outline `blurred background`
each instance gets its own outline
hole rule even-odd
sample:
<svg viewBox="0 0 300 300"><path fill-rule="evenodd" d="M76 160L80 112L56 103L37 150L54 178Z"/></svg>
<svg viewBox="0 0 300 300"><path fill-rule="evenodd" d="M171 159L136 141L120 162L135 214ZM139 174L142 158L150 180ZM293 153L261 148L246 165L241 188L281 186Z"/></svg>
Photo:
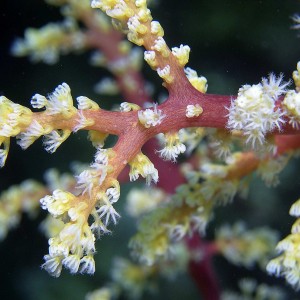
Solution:
<svg viewBox="0 0 300 300"><path fill-rule="evenodd" d="M300 2L293 0L263 0L259 1L237 0L212 0L208 1L196 0L183 1L177 0L159 0L151 12L155 20L159 20L165 30L165 38L170 47L188 44L191 48L189 66L208 79L208 93L235 95L242 84L256 84L271 72L278 74L282 72L288 80L299 59L300 31L291 30L292 23L291 16L300 11ZM65 299L82 300L87 292L99 287L110 279L109 274L112 258L117 255L128 255L127 245L128 239L135 231L135 225L123 210L122 205L127 192L135 184L125 184L119 206L122 216L112 235L103 237L97 244L96 269L95 276L72 276L64 272L59 279L53 279L44 271L40 270L43 255L48 251L47 241L39 231L38 227L45 214L33 220L24 216L19 227L9 233L8 237L0 243L0 299L28 299L32 300ZM31 97L36 93L47 95L59 84L66 82L71 86L73 98L83 95L99 102L102 108L110 108L113 104L123 102L122 97L103 97L94 93L93 86L102 78L108 75L107 70L91 67L88 62L90 54L86 53L75 55L63 56L56 65L33 64L26 58L15 58L10 55L10 47L16 37L22 37L26 27L40 27L49 22L58 21L62 19L58 9L38 0L2 0L0 11L0 94L18 103L29 106ZM280 237L287 235L294 220L288 215L289 207L300 195L299 174L299 160L293 160L280 176L282 184L276 188L266 188L262 182L254 178L247 201L238 199L234 204L216 211L214 221L209 225L208 239L213 236L215 228L224 223L232 223L236 220L245 220L251 226L269 226L280 231ZM44 170L55 167L62 172L68 172L72 161L92 162L94 152L84 133L76 133L52 155L43 150L41 140L35 143L25 152L13 141L6 165L0 172L0 192L30 177L43 182ZM215 264L221 287L234 289L239 278L244 276L259 278L271 284L281 285L286 289L290 299L298 297L280 280L276 280L255 269L249 270L232 266L222 258L216 258ZM180 275L180 286L176 282L160 281L156 295L145 295L142 299L200 299L196 288L187 275ZM146 65L143 70L145 78L155 85L154 99L164 91L159 77Z"/></svg>

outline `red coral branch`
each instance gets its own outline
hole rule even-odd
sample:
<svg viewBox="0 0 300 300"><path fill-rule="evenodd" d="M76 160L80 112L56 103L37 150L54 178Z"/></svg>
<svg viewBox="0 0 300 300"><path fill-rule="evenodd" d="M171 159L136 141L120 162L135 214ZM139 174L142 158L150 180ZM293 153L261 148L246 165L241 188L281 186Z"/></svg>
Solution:
<svg viewBox="0 0 300 300"><path fill-rule="evenodd" d="M191 254L195 253L195 257L190 260L189 265L189 271L196 284L205 300L218 300L220 297L220 291L216 275L213 269L212 264L212 258L217 252L216 246L212 243L206 242L201 239L199 235L195 233L192 237L187 239L186 242Z"/></svg>

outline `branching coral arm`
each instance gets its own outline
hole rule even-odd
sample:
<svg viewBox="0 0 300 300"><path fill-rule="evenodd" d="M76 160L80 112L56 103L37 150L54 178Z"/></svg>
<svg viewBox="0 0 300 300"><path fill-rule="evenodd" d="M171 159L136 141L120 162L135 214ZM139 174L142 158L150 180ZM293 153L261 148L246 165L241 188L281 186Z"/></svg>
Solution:
<svg viewBox="0 0 300 300"><path fill-rule="evenodd" d="M163 30L158 22L153 21L145 1L103 1L93 0L92 5L101 9L117 20L117 26L128 31L128 39L133 42L146 48L145 59L151 67L157 71L169 93L168 99L161 105L154 104L151 108L142 109L136 105L124 105L122 112L110 112L103 110L93 101L85 97L78 97L78 109L74 107L70 87L63 82L48 98L36 94L31 101L34 108L45 109L43 113L33 113L28 109L15 104L3 96L1 100L0 141L3 146L0 153L0 161L2 166L7 156L10 137L18 136L21 147L25 149L41 136L45 136L46 151L53 152L68 138L72 131L89 130L90 139L97 149L93 163L76 177L78 193L71 193L56 189L52 194L41 199L42 208L46 210L54 217L64 222L62 230L49 240L49 254L44 257L45 261L43 267L54 276L59 276L63 266L72 272L94 273L95 235L105 233L110 222L116 223L120 216L113 206L120 196L118 176L128 163L130 167L129 177L132 182L142 176L148 184L158 181L158 172L155 165L140 151L145 142L159 133L165 133L166 147L160 153L165 158L175 160L179 154L185 151L185 147L177 138L176 131L182 128L193 127L210 127L227 129L237 136L243 137L252 149L256 150L271 136L279 131L289 133L290 129L299 132L299 115L298 102L299 94L295 91L286 91L287 83L282 82L282 77L277 78L273 75L256 85L245 85L240 89L237 97L233 99L229 96L205 95L206 84L190 70L183 70L189 55L189 46L182 46L170 50L163 38ZM156 228L159 234L163 229L174 238L184 236L189 230L189 223L193 224L191 230L203 232L215 203L222 195L230 202L237 187L237 180L257 168L258 162L253 153L245 153L235 157L235 161L229 166L217 168L205 167L206 176L219 179L212 185L207 184L201 191L183 189L183 199L177 200L182 209L178 211L178 205L161 211L163 222L174 221L169 227ZM162 253L161 248L151 254L151 247L147 248L147 241L144 236L138 236L131 244L139 250L148 250L144 258L149 263ZM105 139L108 134L118 135L118 142L110 149L103 149ZM163 247L168 247L168 235L162 236ZM245 169L238 171L245 161L250 162ZM224 180L228 183L224 192L222 184ZM278 98L286 92L287 96L283 99ZM197 193L201 194L201 198L193 197ZM216 201L207 201L213 197ZM197 202L200 198L202 203Z"/></svg>

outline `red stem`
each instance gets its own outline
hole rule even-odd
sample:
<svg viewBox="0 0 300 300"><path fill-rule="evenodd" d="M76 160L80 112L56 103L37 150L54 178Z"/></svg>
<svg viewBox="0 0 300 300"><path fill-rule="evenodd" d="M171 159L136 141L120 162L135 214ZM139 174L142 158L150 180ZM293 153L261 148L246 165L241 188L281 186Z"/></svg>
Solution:
<svg viewBox="0 0 300 300"><path fill-rule="evenodd" d="M217 253L217 249L215 245L211 243L203 241L198 234L194 233L193 236L187 239L186 242L191 254L195 253L196 254L194 258L190 259L189 264L189 271L197 286L201 292L203 299L208 300L216 300L220 299L220 291L215 272L214 272L211 259Z"/></svg>

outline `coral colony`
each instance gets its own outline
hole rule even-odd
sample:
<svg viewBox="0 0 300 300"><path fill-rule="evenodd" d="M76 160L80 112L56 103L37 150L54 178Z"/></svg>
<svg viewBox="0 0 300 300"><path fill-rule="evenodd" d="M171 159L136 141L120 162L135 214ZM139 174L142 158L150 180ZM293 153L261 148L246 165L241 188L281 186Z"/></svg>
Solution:
<svg viewBox="0 0 300 300"><path fill-rule="evenodd" d="M33 110L15 103L3 95L0 99L0 166L4 167L9 151L11 138L15 136L22 149L26 149L42 136L46 151L53 153L72 133L85 130L96 152L90 166L77 168L75 174L62 177L54 170L46 172L47 185L28 180L1 193L0 207L0 236L4 239L9 229L17 225L21 212L34 212L40 207L50 213L42 227L49 238L49 253L45 255L42 267L52 276L59 277L63 269L73 274L80 273L93 274L95 270L96 239L111 231L111 223L117 224L120 216L114 205L120 198L120 182L142 178L150 188L134 188L128 193L126 211L134 218L139 218L137 232L128 243L135 262L118 257L113 267L111 283L87 295L86 299L111 299L126 289L135 297L139 297L147 287L148 280L172 268L172 272L192 265L190 274L196 281L205 299L218 299L214 278L207 280L205 288L197 273L211 274L209 261L214 254L221 254L232 263L248 267L258 264L271 275L282 277L296 290L300 289L300 199L291 206L290 214L296 218L290 235L278 242L277 233L268 228L248 229L244 223L223 226L216 232L214 241L205 241L205 232L216 206L232 203L235 194L244 194L251 174L256 171L269 186L277 185L279 173L300 149L300 62L293 74L294 90L291 81L285 81L282 74L276 75L272 73L256 84L242 86L235 97L207 94L207 80L185 64L189 61L190 47L186 45L170 48L164 38L164 30L158 21L154 20L146 0L45 0L49 4L60 7L64 18L63 22L49 24L39 29L26 29L24 38L16 40L11 51L17 56L28 56L31 60L52 64L57 62L60 55L80 50L94 49L98 50L91 60L94 65L107 67L116 80L105 79L97 85L97 90L111 94L119 91L126 101L121 104L118 110L108 111L101 108L97 102L80 95L75 106L70 85L61 82L48 97L36 93L31 100ZM161 79L169 97L161 104L151 101L141 74L142 57ZM240 290L258 294L261 289L270 297L283 297L279 289L246 279L240 282ZM109 134L119 137L113 148L107 148L105 142ZM175 163L182 154L189 158L186 163ZM166 171L163 166L165 160L171 161L170 171ZM300 17L294 16L295 27L299 26ZM129 174L120 176L128 165ZM171 179L165 172L172 172ZM276 248L277 256L272 252Z"/></svg>

